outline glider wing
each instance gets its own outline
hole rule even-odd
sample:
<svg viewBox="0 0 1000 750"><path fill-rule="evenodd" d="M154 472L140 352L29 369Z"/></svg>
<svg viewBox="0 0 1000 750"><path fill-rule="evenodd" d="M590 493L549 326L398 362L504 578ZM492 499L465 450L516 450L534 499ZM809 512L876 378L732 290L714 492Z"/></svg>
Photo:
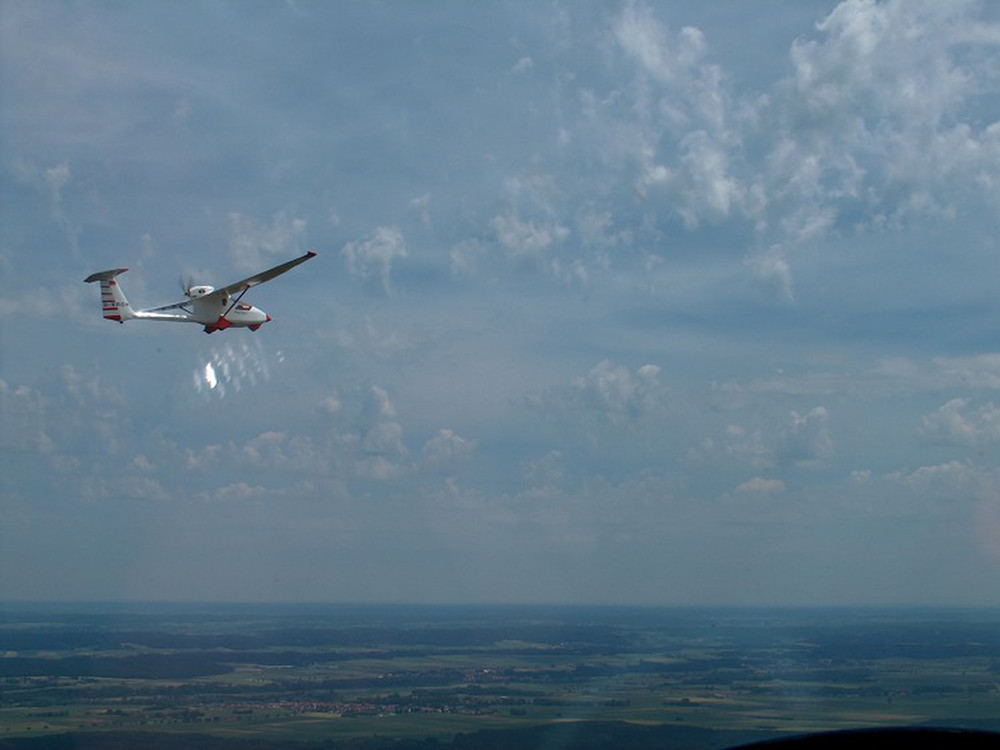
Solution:
<svg viewBox="0 0 1000 750"><path fill-rule="evenodd" d="M225 299L235 294L239 294L254 286L264 283L290 270L296 266L316 256L317 252L310 251L299 257L237 282L214 290L201 299L219 298Z"/></svg>

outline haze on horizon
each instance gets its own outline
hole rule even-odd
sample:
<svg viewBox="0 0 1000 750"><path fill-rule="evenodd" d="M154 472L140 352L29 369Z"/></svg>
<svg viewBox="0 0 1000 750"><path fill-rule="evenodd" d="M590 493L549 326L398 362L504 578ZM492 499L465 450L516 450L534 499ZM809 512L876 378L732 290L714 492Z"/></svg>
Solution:
<svg viewBox="0 0 1000 750"><path fill-rule="evenodd" d="M1000 173L1000 6L973 0L462 3L184 2L177 3L7 2L0 5L0 311L0 600L71 600L842 605L863 604L1000 605L1000 353L997 298ZM121 280L134 306L177 302L180 277L221 286L310 249L320 257L246 296L274 318L256 334L237 329L206 336L193 326L102 321L90 272L127 265Z"/></svg>

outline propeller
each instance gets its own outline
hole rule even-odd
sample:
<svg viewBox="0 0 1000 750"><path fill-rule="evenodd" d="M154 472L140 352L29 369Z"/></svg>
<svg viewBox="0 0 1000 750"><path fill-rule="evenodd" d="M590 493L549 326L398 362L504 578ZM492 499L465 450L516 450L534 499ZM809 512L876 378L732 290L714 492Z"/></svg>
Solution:
<svg viewBox="0 0 1000 750"><path fill-rule="evenodd" d="M191 298L191 289L195 284L195 280L191 274L184 274L178 277L179 284L184 295Z"/></svg>

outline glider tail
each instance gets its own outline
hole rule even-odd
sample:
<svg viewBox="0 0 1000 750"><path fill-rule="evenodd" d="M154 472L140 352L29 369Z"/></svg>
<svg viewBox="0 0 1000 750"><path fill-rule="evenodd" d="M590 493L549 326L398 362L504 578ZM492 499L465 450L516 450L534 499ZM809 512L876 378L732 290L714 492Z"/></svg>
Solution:
<svg viewBox="0 0 1000 750"><path fill-rule="evenodd" d="M84 281L88 283L100 281L102 310L104 318L122 323L126 320L136 317L120 285L115 277L127 270L125 267L96 273L89 276Z"/></svg>

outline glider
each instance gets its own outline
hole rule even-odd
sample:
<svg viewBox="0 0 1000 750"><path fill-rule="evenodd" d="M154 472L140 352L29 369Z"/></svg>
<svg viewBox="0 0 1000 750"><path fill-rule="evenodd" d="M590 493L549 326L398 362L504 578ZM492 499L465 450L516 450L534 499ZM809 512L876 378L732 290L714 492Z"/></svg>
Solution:
<svg viewBox="0 0 1000 750"><path fill-rule="evenodd" d="M168 305L141 310L133 310L116 277L129 269L117 268L91 274L85 279L85 283L100 282L102 308L104 318L122 323L130 319L195 323L203 325L205 334L233 327L245 327L255 331L272 318L259 308L240 302L247 290L281 275L317 255L313 250L303 255L240 281L220 288L215 288L209 285L189 285L183 290L188 300Z"/></svg>

